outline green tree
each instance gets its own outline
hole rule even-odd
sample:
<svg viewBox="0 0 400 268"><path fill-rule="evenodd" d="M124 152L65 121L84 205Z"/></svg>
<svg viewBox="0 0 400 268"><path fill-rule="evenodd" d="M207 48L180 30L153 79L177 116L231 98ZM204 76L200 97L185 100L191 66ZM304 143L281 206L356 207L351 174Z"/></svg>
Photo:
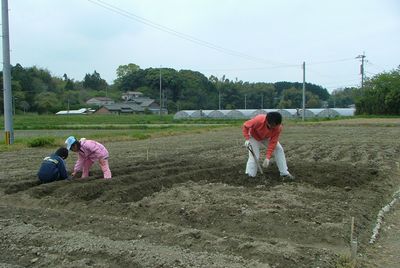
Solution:
<svg viewBox="0 0 400 268"><path fill-rule="evenodd" d="M283 92L282 98L278 106L280 108L302 108L303 98L302 90L294 88L289 88L291 89L285 90ZM321 102L318 96L313 94L310 92L306 91L305 98L305 104L306 108L320 108L321 106Z"/></svg>
<svg viewBox="0 0 400 268"><path fill-rule="evenodd" d="M328 100L328 105L329 107L338 108L346 108L355 103L355 99L357 95L358 91L358 89L353 87L351 88L347 88L334 90Z"/></svg>
<svg viewBox="0 0 400 268"><path fill-rule="evenodd" d="M293 87L292 88L285 90L282 93L282 97L281 101L279 105L280 108L298 108L302 107L302 91Z"/></svg>
<svg viewBox="0 0 400 268"><path fill-rule="evenodd" d="M270 83L242 83L240 80L237 84L241 87L241 98L243 101L246 96L246 109L257 109L261 108L267 109L275 107L276 97L276 91L274 85Z"/></svg>
<svg viewBox="0 0 400 268"><path fill-rule="evenodd" d="M138 65L131 63L130 63L126 65L121 65L117 68L116 72L117 78L118 79L122 78L130 74L132 74L140 70L140 68Z"/></svg>
<svg viewBox="0 0 400 268"><path fill-rule="evenodd" d="M121 65L118 67L116 71L117 77L114 82L115 88L116 88L121 91L129 91L142 86L145 84L144 79L143 81L144 74L143 70L137 65L132 63L130 63L126 65Z"/></svg>
<svg viewBox="0 0 400 268"><path fill-rule="evenodd" d="M321 106L321 101L318 96L313 94L309 92L307 92L306 97L306 108L320 108Z"/></svg>
<svg viewBox="0 0 400 268"><path fill-rule="evenodd" d="M182 89L178 98L180 109L218 109L218 93L215 87L208 79L208 78L199 72L188 70L180 70L179 74L182 80Z"/></svg>
<svg viewBox="0 0 400 268"><path fill-rule="evenodd" d="M39 114L47 113L53 113L57 112L60 106L59 100L56 94L52 92L43 92L38 94L35 98L35 102L34 103Z"/></svg>
<svg viewBox="0 0 400 268"><path fill-rule="evenodd" d="M360 92L359 96L356 100L356 112L359 114L371 114L400 115L400 66L395 70L379 74L367 80L364 87Z"/></svg>
<svg viewBox="0 0 400 268"><path fill-rule="evenodd" d="M35 66L26 68L22 67L20 64L16 64L15 66L11 68L12 81L13 102L16 110L20 110L20 103L24 104L21 109L25 111L31 108L35 109L35 104L34 104L36 95L42 92L50 91L55 92L57 91L57 79L51 76L50 72L48 70L39 68Z"/></svg>
<svg viewBox="0 0 400 268"><path fill-rule="evenodd" d="M24 114L28 111L29 111L30 107L31 107L29 103L28 102L23 100L23 101L20 102L18 107L22 110Z"/></svg>
<svg viewBox="0 0 400 268"><path fill-rule="evenodd" d="M328 91L324 88L318 85L317 85L310 83L305 83L305 85L306 91L310 92L314 95L318 96L319 100L327 101L330 95ZM278 95L281 95L283 91L292 88L300 89L300 91L303 87L303 84L298 82L291 82L281 81L283 82L278 82L274 83L274 85L276 89Z"/></svg>
<svg viewBox="0 0 400 268"><path fill-rule="evenodd" d="M63 77L64 84L63 89L68 90L73 90L75 86L73 80L70 79L67 75L68 74L64 74Z"/></svg>
<svg viewBox="0 0 400 268"><path fill-rule="evenodd" d="M95 71L94 70L93 74L86 74L84 78L83 85L84 88L87 88L97 90L105 90L108 86L107 82L103 79L101 77L99 73Z"/></svg>

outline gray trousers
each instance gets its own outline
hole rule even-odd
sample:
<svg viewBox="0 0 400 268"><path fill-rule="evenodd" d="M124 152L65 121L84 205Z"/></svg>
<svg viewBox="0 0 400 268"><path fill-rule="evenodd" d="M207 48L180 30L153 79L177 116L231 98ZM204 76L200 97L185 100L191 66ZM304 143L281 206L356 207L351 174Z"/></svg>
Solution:
<svg viewBox="0 0 400 268"><path fill-rule="evenodd" d="M283 176L289 174L286 160L285 155L283 148L279 142L278 142L272 155L274 157L281 176ZM261 166L263 161L264 160L260 160L260 150L261 146L268 147L268 140L266 140L258 141L251 137L250 137L249 141L253 149L253 151L258 160L259 161ZM247 162L246 169L245 173L252 177L256 177L258 171L256 162L251 153L249 151L249 157Z"/></svg>

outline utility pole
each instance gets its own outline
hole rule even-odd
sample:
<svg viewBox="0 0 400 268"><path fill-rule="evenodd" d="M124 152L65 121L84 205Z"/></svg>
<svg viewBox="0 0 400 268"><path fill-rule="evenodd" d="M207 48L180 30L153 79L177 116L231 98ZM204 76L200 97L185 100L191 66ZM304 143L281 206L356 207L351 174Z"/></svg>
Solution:
<svg viewBox="0 0 400 268"><path fill-rule="evenodd" d="M302 121L306 120L305 119L305 63L304 61L302 66L303 68L303 80L302 97Z"/></svg>
<svg viewBox="0 0 400 268"><path fill-rule="evenodd" d="M161 71L161 67L160 65L159 78L159 85L160 89L159 87L160 93L160 108L159 113L161 117L162 113L162 78Z"/></svg>
<svg viewBox="0 0 400 268"><path fill-rule="evenodd" d="M337 94L334 94L333 96L334 106L333 104L334 108L336 108L336 96L335 95Z"/></svg>
<svg viewBox="0 0 400 268"><path fill-rule="evenodd" d="M245 94L245 111L247 108L247 94Z"/></svg>
<svg viewBox="0 0 400 268"><path fill-rule="evenodd" d="M220 87L218 90L219 95L218 93L218 95L219 101L218 99L219 104L218 106L220 111L221 109L221 96Z"/></svg>
<svg viewBox="0 0 400 268"><path fill-rule="evenodd" d="M261 95L261 109L263 109L263 92Z"/></svg>
<svg viewBox="0 0 400 268"><path fill-rule="evenodd" d="M361 58L360 72L361 76L361 89L363 89L364 85L364 59L366 56L365 57L365 52L363 52L363 54L356 57L356 59Z"/></svg>
<svg viewBox="0 0 400 268"><path fill-rule="evenodd" d="M163 91L163 104L165 111L166 113L168 109L168 104L167 95L166 91Z"/></svg>
<svg viewBox="0 0 400 268"><path fill-rule="evenodd" d="M3 86L4 108L4 117L5 139L5 144L9 145L14 143L13 118L12 111L12 99L11 76L10 54L9 35L9 30L8 7L8 0L2 0L2 34L3 56Z"/></svg>
<svg viewBox="0 0 400 268"><path fill-rule="evenodd" d="M13 102L12 107L13 105L13 114L15 117L16 113L16 101L18 98L17 99L14 95L12 98Z"/></svg>

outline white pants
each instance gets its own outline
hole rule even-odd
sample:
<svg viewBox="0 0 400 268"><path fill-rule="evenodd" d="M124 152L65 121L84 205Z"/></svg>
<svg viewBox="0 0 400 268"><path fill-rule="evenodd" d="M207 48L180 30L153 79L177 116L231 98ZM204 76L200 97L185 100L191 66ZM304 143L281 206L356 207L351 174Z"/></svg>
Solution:
<svg viewBox="0 0 400 268"><path fill-rule="evenodd" d="M273 153L274 158L280 173L281 176L289 174L286 160L285 155L283 148L279 142L277 142L275 149ZM249 152L249 157L247 162L246 169L245 173L252 177L256 177L258 171L256 162L252 155L250 151ZM259 162L260 160L260 147L263 145L268 148L268 140L258 141L251 137L250 138L249 140L252 147L254 153L258 160ZM262 165L262 161L261 160L260 165Z"/></svg>

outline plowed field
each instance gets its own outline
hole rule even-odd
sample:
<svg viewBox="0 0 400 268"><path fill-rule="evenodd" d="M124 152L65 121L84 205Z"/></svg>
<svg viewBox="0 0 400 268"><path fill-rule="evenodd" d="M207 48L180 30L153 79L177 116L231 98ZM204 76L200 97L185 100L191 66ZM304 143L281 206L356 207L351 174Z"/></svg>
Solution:
<svg viewBox="0 0 400 268"><path fill-rule="evenodd" d="M109 181L103 180L99 167L95 165L90 178L84 180L60 181L48 184L37 184L35 175L43 157L57 148L28 149L0 153L0 267L335 267L343 256L349 255L350 225L351 217L355 218L355 236L359 240L358 257L362 267L376 267L369 242L378 211L392 199L392 194L400 185L399 164L400 142L400 120L385 123L367 121L351 123L347 123L293 124L285 126L281 139L287 157L289 169L296 177L296 181L281 181L276 165L270 166L266 173L252 180L243 174L247 157L240 128L228 128L211 132L138 141L104 143L110 153L110 165L114 178ZM77 156L71 153L66 163L71 171Z"/></svg>

